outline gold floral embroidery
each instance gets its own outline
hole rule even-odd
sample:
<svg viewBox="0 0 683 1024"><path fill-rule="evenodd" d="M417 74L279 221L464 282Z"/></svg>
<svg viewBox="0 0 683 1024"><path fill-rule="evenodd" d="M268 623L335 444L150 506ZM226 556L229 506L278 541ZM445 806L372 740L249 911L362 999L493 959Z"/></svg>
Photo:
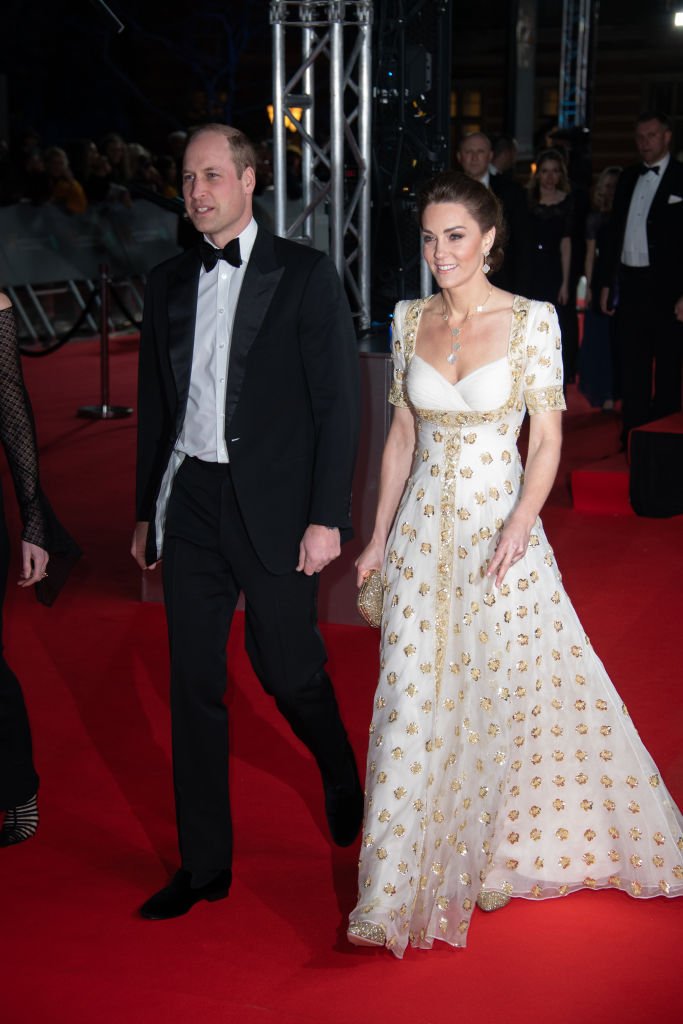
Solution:
<svg viewBox="0 0 683 1024"><path fill-rule="evenodd" d="M536 414L548 411L562 411L566 410L566 405L563 393L562 386L558 384L542 388L528 389L524 391L524 398L530 415Z"/></svg>

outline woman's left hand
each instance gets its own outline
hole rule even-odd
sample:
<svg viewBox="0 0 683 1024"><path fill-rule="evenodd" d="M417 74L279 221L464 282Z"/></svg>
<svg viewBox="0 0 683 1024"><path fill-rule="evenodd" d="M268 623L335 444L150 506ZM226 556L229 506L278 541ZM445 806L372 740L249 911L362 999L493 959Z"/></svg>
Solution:
<svg viewBox="0 0 683 1024"><path fill-rule="evenodd" d="M568 285L563 283L558 293L557 301L559 305L567 305L569 297L569 290Z"/></svg>
<svg viewBox="0 0 683 1024"><path fill-rule="evenodd" d="M21 577L18 582L18 586L23 587L28 587L33 585L43 579L47 574L46 569L49 558L48 552L44 549L29 542L21 541L22 565Z"/></svg>
<svg viewBox="0 0 683 1024"><path fill-rule="evenodd" d="M529 538L533 524L513 515L501 533L496 550L487 570L487 577L495 576L495 587L500 587L510 567L524 557L529 543Z"/></svg>

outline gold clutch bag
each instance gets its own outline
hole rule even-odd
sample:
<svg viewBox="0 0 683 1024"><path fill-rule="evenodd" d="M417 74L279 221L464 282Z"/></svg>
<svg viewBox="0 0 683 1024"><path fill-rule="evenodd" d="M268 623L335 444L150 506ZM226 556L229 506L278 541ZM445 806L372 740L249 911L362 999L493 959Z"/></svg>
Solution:
<svg viewBox="0 0 683 1024"><path fill-rule="evenodd" d="M382 573L378 570L372 570L364 580L358 592L357 601L357 607L360 614L370 626L378 628L381 623L384 595L382 581Z"/></svg>

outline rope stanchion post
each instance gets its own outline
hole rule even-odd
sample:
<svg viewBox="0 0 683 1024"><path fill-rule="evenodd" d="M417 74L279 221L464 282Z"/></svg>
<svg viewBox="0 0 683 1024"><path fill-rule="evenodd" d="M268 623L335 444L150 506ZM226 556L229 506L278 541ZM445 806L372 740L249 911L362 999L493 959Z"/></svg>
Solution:
<svg viewBox="0 0 683 1024"><path fill-rule="evenodd" d="M132 415L132 408L121 406L111 405L109 401L109 322L110 288L111 284L108 264L101 264L99 268L100 276L100 369L101 401L99 405L83 406L79 408L77 415L82 418L99 419L113 419L124 418Z"/></svg>

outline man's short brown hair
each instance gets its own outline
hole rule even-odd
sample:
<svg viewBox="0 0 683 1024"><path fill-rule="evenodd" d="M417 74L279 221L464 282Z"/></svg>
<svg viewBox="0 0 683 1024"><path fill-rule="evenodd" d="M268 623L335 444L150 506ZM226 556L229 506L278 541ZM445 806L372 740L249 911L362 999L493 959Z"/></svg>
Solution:
<svg viewBox="0 0 683 1024"><path fill-rule="evenodd" d="M231 126L219 123L208 123L194 128L188 137L186 149L195 138L204 133L211 132L224 136L228 142L237 173L237 177L241 179L245 169L249 167L256 170L256 157L253 145L245 134L238 129Z"/></svg>

